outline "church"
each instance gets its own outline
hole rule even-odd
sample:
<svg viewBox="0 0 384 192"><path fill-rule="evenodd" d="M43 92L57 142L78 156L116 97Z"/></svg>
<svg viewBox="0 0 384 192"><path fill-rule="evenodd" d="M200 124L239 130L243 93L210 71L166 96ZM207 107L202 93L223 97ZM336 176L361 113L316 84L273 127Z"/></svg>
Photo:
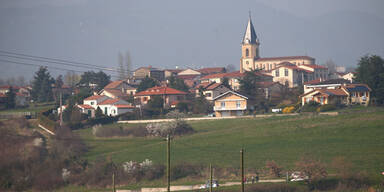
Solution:
<svg viewBox="0 0 384 192"><path fill-rule="evenodd" d="M286 85L290 87L296 87L301 85L305 82L310 81L316 79L328 79L328 70L326 67L315 64L315 59L311 57L307 56L296 56L274 57L260 57L260 42L256 34L254 27L252 23L251 17L249 17L248 23L242 40L241 47L242 53L240 61L240 72L243 73L247 71L257 70L255 69L261 70L265 73L274 76L273 81L281 83Z"/></svg>

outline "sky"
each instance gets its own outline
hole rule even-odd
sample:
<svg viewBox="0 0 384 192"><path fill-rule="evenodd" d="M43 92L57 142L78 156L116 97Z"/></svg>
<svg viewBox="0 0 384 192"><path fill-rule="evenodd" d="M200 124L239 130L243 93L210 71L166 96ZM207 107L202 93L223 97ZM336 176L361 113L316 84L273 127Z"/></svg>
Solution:
<svg viewBox="0 0 384 192"><path fill-rule="evenodd" d="M263 0L197 0L191 1L181 0L34 0L0 0L0 51L67 60L112 68L118 67L118 53L130 53L134 69L143 66L151 66L161 68L189 68L216 67L232 65L238 68L241 54L240 45L248 19L249 11L261 43L260 50L261 57L307 55L315 58L317 64L323 64L328 60L334 61L338 66L355 67L360 57L369 54L384 56L384 12L380 9L384 8L384 1L380 0ZM37 65L47 65L52 76L63 74L68 70L82 71L97 70L91 67L82 68L8 57L0 52L0 79L22 76L30 80L38 69ZM20 65L20 63L34 64L32 66ZM107 72L114 77L117 73Z"/></svg>

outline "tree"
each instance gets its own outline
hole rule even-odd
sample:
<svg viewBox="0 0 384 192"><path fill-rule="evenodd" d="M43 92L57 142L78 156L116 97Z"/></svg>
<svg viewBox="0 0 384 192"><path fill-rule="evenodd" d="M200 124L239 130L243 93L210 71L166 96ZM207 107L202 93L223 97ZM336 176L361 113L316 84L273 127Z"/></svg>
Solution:
<svg viewBox="0 0 384 192"><path fill-rule="evenodd" d="M327 173L324 164L322 163L318 160L316 160L308 156L303 156L297 163L296 161L296 166L297 170L301 172L303 175L308 177L307 183L310 184L315 179L323 178L327 176Z"/></svg>
<svg viewBox="0 0 384 192"><path fill-rule="evenodd" d="M79 82L82 86L89 87L95 91L99 91L105 87L106 85L110 83L110 76L101 71L100 71L97 73L93 71L89 71L82 74L80 82Z"/></svg>
<svg viewBox="0 0 384 192"><path fill-rule="evenodd" d="M325 65L328 69L328 74L334 74L336 71L337 73L336 68L336 64L333 62L334 61L330 59L326 61Z"/></svg>
<svg viewBox="0 0 384 192"><path fill-rule="evenodd" d="M149 88L151 88L155 86L157 86L160 84L154 79L149 77L145 77L140 83L138 86L137 91L138 92L140 92L145 90Z"/></svg>
<svg viewBox="0 0 384 192"><path fill-rule="evenodd" d="M252 71L247 71L245 72L245 76L241 79L239 80L240 86L240 92L246 95L252 96L255 97L260 96L260 90L258 86L258 83L262 81L262 79L258 74L257 76L258 70L254 70Z"/></svg>
<svg viewBox="0 0 384 192"><path fill-rule="evenodd" d="M363 57L359 60L358 67L356 70L356 76L354 80L360 83L364 83L368 85L372 90L371 95L376 101L376 103L380 105L384 104L384 63L383 59L379 56L375 55L367 55Z"/></svg>
<svg viewBox="0 0 384 192"><path fill-rule="evenodd" d="M76 72L73 71L67 71L67 72L64 76L64 80L65 84L73 88L76 84L78 84L80 80L80 76L74 73Z"/></svg>
<svg viewBox="0 0 384 192"><path fill-rule="evenodd" d="M54 80L50 75L47 69L47 67L40 67L38 71L36 73L34 77L34 79L32 83L32 87L31 96L33 100L39 102L43 102L52 101L53 97L52 88L52 84L54 84Z"/></svg>
<svg viewBox="0 0 384 192"><path fill-rule="evenodd" d="M62 75L60 75L56 78L55 82L55 86L57 89L61 89L63 87L64 83L62 77Z"/></svg>
<svg viewBox="0 0 384 192"><path fill-rule="evenodd" d="M132 63L130 54L127 50L126 55L125 61L126 63L126 77L129 78L130 78L131 74L131 69Z"/></svg>
<svg viewBox="0 0 384 192"><path fill-rule="evenodd" d="M173 76L172 76L168 79L169 81L169 87L179 90L186 92L190 91L189 90L189 87L187 86L183 80Z"/></svg>
<svg viewBox="0 0 384 192"><path fill-rule="evenodd" d="M235 66L231 64L228 64L226 67L226 72L232 72L236 70Z"/></svg>
<svg viewBox="0 0 384 192"><path fill-rule="evenodd" d="M8 92L6 92L6 108L9 109L15 108L16 104L16 94L15 94L13 89L11 85L8 90Z"/></svg>
<svg viewBox="0 0 384 192"><path fill-rule="evenodd" d="M222 83L222 85L226 86L227 88L231 88L231 86L229 84L229 79L226 77L224 77Z"/></svg>
<svg viewBox="0 0 384 192"><path fill-rule="evenodd" d="M98 106L95 113L95 118L100 118L104 116L102 111L100 107Z"/></svg>
<svg viewBox="0 0 384 192"><path fill-rule="evenodd" d="M278 165L275 161L271 160L273 161L267 161L266 164L266 168L269 170L270 174L271 174L277 177L281 177L282 167Z"/></svg>
<svg viewBox="0 0 384 192"><path fill-rule="evenodd" d="M149 114L150 116L157 115L161 114L163 110L164 105L164 101L162 97L160 96L154 96L149 100L147 106L146 104L146 108L150 114Z"/></svg>

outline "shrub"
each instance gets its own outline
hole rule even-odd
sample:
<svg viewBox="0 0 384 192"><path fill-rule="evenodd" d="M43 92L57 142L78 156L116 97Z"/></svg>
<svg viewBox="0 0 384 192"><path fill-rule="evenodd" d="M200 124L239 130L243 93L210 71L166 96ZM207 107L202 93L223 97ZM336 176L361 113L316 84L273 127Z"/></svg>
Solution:
<svg viewBox="0 0 384 192"><path fill-rule="evenodd" d="M143 137L147 135L147 131L144 126L126 127L120 126L120 125L116 127L104 127L100 124L99 124L92 126L92 132L94 136L99 137L105 137L124 136L128 136Z"/></svg>
<svg viewBox="0 0 384 192"><path fill-rule="evenodd" d="M329 111L336 110L336 106L331 104L326 104L324 105L323 105L317 108L317 112L324 112Z"/></svg>
<svg viewBox="0 0 384 192"><path fill-rule="evenodd" d="M155 123L147 124L146 128L149 135L153 136L162 137L166 137L168 134L172 136L176 135L180 136L181 135L193 133L194 131L192 127L184 121L182 120L175 120L170 122L164 123Z"/></svg>
<svg viewBox="0 0 384 192"><path fill-rule="evenodd" d="M295 109L295 107L293 106L288 106L290 107L286 107L281 111L285 114L290 113L293 113Z"/></svg>
<svg viewBox="0 0 384 192"><path fill-rule="evenodd" d="M189 176L195 177L197 176L201 176L201 173L203 169L203 167L199 165L195 165L187 163L182 163L176 165L171 168L171 179L174 180Z"/></svg>
<svg viewBox="0 0 384 192"><path fill-rule="evenodd" d="M273 161L267 161L266 164L266 168L269 170L270 174L271 174L277 177L281 177L282 167L278 165L275 161L271 160Z"/></svg>
<svg viewBox="0 0 384 192"><path fill-rule="evenodd" d="M316 112L317 107L320 105L320 104L314 101L311 101L307 103L301 108L301 110L299 111L304 112Z"/></svg>

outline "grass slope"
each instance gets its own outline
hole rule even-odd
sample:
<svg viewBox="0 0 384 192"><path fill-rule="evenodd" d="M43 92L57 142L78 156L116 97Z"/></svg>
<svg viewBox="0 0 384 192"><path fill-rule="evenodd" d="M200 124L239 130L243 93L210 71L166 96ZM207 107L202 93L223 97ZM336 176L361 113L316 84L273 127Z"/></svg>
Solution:
<svg viewBox="0 0 384 192"><path fill-rule="evenodd" d="M211 163L215 166L226 167L239 167L240 159L240 148L245 147L245 162L247 168L263 168L267 160L273 160L287 169L293 169L296 161L305 154L313 155L329 165L334 157L343 156L353 163L354 169L376 174L383 170L384 164L384 118L384 110L380 108L367 108L366 110L343 114L336 116L307 116L275 117L260 119L243 119L209 120L190 123L197 132L192 135L174 138L172 142L172 164L185 162L208 165ZM90 147L90 151L85 156L91 161L109 156L117 163L133 160L142 161L147 158L157 163L166 163L166 142L160 138L135 138L131 137L119 138L97 138L93 136L90 128L76 132L82 136ZM112 124L107 126L129 126Z"/></svg>

